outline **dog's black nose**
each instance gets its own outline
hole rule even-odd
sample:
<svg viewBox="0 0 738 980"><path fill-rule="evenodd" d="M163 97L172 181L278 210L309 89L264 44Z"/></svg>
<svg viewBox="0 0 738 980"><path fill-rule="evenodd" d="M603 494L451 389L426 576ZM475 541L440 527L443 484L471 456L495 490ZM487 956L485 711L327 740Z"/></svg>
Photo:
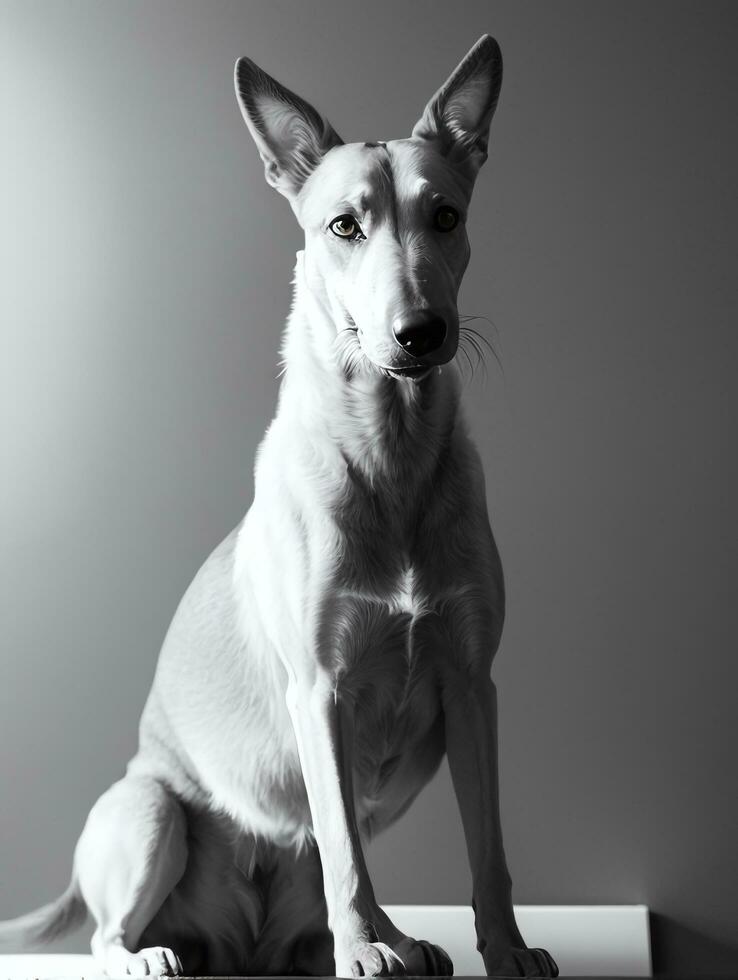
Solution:
<svg viewBox="0 0 738 980"><path fill-rule="evenodd" d="M445 340L447 329L445 321L439 315L427 314L422 317L416 316L411 319L396 319L393 325L393 332L397 341L404 350L411 355L419 358L440 348Z"/></svg>

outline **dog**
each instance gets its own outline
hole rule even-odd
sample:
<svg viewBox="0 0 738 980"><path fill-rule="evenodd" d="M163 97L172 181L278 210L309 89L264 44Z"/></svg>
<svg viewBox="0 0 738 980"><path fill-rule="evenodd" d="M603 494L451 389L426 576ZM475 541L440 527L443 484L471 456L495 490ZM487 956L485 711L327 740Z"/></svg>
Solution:
<svg viewBox="0 0 738 980"><path fill-rule="evenodd" d="M441 947L404 935L378 905L363 855L363 843L403 814L447 754L470 856L477 941L488 975L554 977L558 968L546 950L527 948L515 922L501 832L498 799L496 692L489 673L504 621L503 571L488 519L483 471L461 410L459 287L471 253L464 225L477 173L487 157L488 135L503 76L499 45L484 34L433 97L407 139L344 143L321 113L244 57L236 63L235 84L240 110L264 163L266 181L287 198L306 238L295 267L294 298L282 347L284 370L277 411L257 452L254 502L242 521L206 560L183 597L167 633L140 726L139 748L123 776L94 804L76 847L71 884L59 900L0 926L3 945L47 942L94 916L93 956L107 975L451 975L454 967Z"/></svg>

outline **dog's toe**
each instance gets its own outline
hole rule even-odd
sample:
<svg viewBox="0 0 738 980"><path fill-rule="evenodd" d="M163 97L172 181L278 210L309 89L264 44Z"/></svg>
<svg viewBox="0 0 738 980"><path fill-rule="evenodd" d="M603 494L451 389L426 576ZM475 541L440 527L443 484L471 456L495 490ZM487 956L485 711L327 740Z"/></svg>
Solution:
<svg viewBox="0 0 738 980"><path fill-rule="evenodd" d="M131 952L122 948L113 951L114 963L106 964L106 971L108 975L131 976L156 976L175 977L181 975L183 971L178 957L171 949L159 946L144 948L136 952Z"/></svg>
<svg viewBox="0 0 738 980"><path fill-rule="evenodd" d="M416 940L408 937L396 945L396 951L404 963L407 973L414 976L453 976L453 963L444 949L425 940Z"/></svg>
<svg viewBox="0 0 738 980"><path fill-rule="evenodd" d="M370 976L388 976L403 975L407 972L403 961L392 948L382 942L364 943L360 948L353 965L352 973L353 977Z"/></svg>
<svg viewBox="0 0 738 980"><path fill-rule="evenodd" d="M546 950L538 948L512 948L490 971L488 967L488 975L502 977L541 978L556 978L559 972L556 963Z"/></svg>
<svg viewBox="0 0 738 980"><path fill-rule="evenodd" d="M425 957L427 968L427 974L430 976L453 976L453 964L450 957L443 948L424 940L419 940L418 944L421 948Z"/></svg>

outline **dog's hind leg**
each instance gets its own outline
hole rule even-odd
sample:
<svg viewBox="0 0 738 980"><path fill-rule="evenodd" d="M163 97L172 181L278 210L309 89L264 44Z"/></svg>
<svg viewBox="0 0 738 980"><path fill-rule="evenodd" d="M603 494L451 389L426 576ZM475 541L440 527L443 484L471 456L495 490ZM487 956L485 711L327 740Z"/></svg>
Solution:
<svg viewBox="0 0 738 980"><path fill-rule="evenodd" d="M334 972L333 938L328 926L321 864L316 845L306 845L298 855L292 848L273 849L273 863L266 871L268 884L265 890L266 902L266 916L261 928L250 974L264 976L287 975L312 976L332 976Z"/></svg>
<svg viewBox="0 0 738 980"><path fill-rule="evenodd" d="M161 947L137 948L142 933L184 873L187 861L186 822L182 807L172 793L153 777L128 775L110 788L92 808L75 853L75 867L82 895L97 924L92 940L92 952L99 966L110 976L141 975L177 975L183 971L175 951Z"/></svg>

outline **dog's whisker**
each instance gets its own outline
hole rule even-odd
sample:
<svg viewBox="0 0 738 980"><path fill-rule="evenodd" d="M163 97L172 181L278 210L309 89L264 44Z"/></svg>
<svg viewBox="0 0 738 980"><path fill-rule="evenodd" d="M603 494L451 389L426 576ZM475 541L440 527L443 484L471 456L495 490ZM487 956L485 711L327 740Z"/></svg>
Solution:
<svg viewBox="0 0 738 980"><path fill-rule="evenodd" d="M362 367L370 363L358 339L358 332L356 327L347 326L338 330L333 343L333 355L346 379L350 380Z"/></svg>
<svg viewBox="0 0 738 980"><path fill-rule="evenodd" d="M483 320L490 325L498 341L499 341L499 329L496 323L488 316L480 314L465 314L459 316L460 322L467 323L474 320Z"/></svg>
<svg viewBox="0 0 738 980"><path fill-rule="evenodd" d="M465 338L460 337L458 351L464 355L469 368L469 373L468 378L465 378L465 383L468 383L472 379L474 372L474 367L468 352L465 346ZM463 376L464 372L462 362L458 362Z"/></svg>
<svg viewBox="0 0 738 980"><path fill-rule="evenodd" d="M475 352L477 357L477 367L481 365L485 380L487 379L487 369L483 351L481 346L473 336L467 334L467 340L468 342Z"/></svg>
<svg viewBox="0 0 738 980"><path fill-rule="evenodd" d="M495 360L503 377L505 376L504 367L500 355L492 342L480 333L467 325L470 321L482 319L489 323L493 328L499 342L499 331L495 324L487 317L479 315L463 315L459 317L460 323L460 331L467 335L473 335L488 348Z"/></svg>

